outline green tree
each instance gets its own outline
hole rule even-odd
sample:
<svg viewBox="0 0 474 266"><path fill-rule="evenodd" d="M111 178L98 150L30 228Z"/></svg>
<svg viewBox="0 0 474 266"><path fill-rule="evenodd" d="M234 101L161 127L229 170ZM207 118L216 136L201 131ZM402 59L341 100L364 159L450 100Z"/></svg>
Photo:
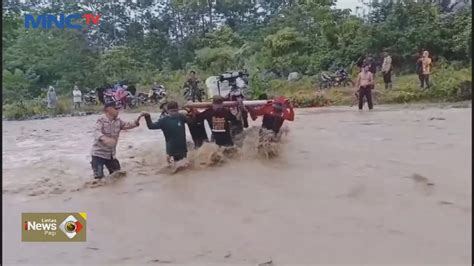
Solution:
<svg viewBox="0 0 474 266"><path fill-rule="evenodd" d="M272 35L267 36L264 41L264 47L262 51L265 58L263 64L265 68L273 71L283 76L287 75L290 71L305 71L308 64L306 51L308 46L308 41L306 37L302 36L295 28L286 27Z"/></svg>

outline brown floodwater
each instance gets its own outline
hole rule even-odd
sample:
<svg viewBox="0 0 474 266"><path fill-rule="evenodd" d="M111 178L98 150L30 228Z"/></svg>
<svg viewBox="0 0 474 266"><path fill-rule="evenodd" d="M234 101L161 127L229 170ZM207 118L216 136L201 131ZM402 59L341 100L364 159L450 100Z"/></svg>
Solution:
<svg viewBox="0 0 474 266"><path fill-rule="evenodd" d="M97 116L73 117L26 121L3 121L3 265L59 265L72 264L85 265L169 263L195 265L254 265L272 260L275 265L316 264L469 265L471 260L471 146L471 108L454 108L391 106L377 106L373 112L359 112L347 107L337 107L297 110L295 122L286 122L289 132L282 140L279 157L269 160L257 155L255 134L249 134L237 157L217 165L210 165L209 155L217 149L211 144L189 154L194 168L171 175L159 172L165 165L164 138L161 131L147 129L143 120L141 127L120 133L117 156L128 175L98 188L86 185L92 178L89 154L92 142L92 130ZM83 243L21 243L21 212L84 212L88 214L87 241ZM120 117L130 121L137 115L123 113Z"/></svg>

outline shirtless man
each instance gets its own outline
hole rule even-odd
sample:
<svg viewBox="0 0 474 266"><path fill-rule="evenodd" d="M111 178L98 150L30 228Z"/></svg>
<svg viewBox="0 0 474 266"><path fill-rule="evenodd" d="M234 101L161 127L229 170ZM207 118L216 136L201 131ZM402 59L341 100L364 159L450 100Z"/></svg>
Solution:
<svg viewBox="0 0 474 266"><path fill-rule="evenodd" d="M369 109L370 110L374 109L373 108L372 95L372 89L374 84L374 80L373 75L369 70L370 65L364 65L363 67L363 71L359 73L356 84L357 85L355 86L359 88L358 92L359 104L359 110L363 110L363 98L365 97L367 101Z"/></svg>

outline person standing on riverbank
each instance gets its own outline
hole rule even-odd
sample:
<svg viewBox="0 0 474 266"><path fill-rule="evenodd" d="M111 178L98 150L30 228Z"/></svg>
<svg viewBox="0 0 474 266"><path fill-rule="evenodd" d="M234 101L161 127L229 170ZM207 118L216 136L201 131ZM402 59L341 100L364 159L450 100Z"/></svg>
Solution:
<svg viewBox="0 0 474 266"><path fill-rule="evenodd" d="M82 101L82 94L77 85L75 85L73 91L73 97L74 109L76 110L80 109Z"/></svg>
<svg viewBox="0 0 474 266"><path fill-rule="evenodd" d="M386 50L384 53L384 58L382 66L382 73L385 86L385 89L391 89L392 87L392 82L391 78L392 74L392 59L388 52Z"/></svg>
<svg viewBox="0 0 474 266"><path fill-rule="evenodd" d="M372 95L372 91L374 82L373 74L369 71L370 65L367 64L363 66L363 70L358 76L356 84L356 87L359 88L358 92L359 106L358 104L359 110L363 109L363 103L364 96L366 99L368 104L369 110L373 109Z"/></svg>
<svg viewBox="0 0 474 266"><path fill-rule="evenodd" d="M104 109L104 115L97 120L94 131L94 140L91 153L91 165L95 179L100 179L104 177L104 164L111 174L121 169L120 163L116 158L116 148L119 136L121 130L133 129L139 126L139 121L143 114L139 115L137 119L133 122L125 122L118 117L119 112L115 102L112 101L105 104Z"/></svg>
<svg viewBox="0 0 474 266"><path fill-rule="evenodd" d="M57 101L57 96L55 90L53 86L49 86L48 92L47 95L47 106L50 111L52 116L55 116L57 105L58 99Z"/></svg>
<svg viewBox="0 0 474 266"><path fill-rule="evenodd" d="M361 70L361 73L364 72L364 69L366 65L368 67L368 71L372 74L372 78L373 82L369 85L370 89L370 93L371 101L374 105L377 103L377 100L375 96L375 93L373 93L375 89L375 78L377 67L377 63L376 63L374 58L369 54L364 62L363 66ZM361 95L359 91L359 96Z"/></svg>
<svg viewBox="0 0 474 266"><path fill-rule="evenodd" d="M421 84L421 88L423 89L427 88L428 90L430 86L430 76L432 64L432 61L430 57L429 59L429 52L425 50L423 53L421 60L421 79L420 77Z"/></svg>

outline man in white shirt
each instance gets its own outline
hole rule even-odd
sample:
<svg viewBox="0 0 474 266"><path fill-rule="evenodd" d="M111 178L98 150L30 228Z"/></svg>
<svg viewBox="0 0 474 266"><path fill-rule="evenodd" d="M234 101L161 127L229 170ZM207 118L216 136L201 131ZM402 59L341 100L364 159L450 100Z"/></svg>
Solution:
<svg viewBox="0 0 474 266"><path fill-rule="evenodd" d="M386 50L384 53L384 58L382 66L382 70L383 78L385 85L385 89L391 89L392 87L392 82L391 78L392 72L392 59L388 52Z"/></svg>
<svg viewBox="0 0 474 266"><path fill-rule="evenodd" d="M82 102L82 94L77 85L75 85L73 91L73 97L74 109L80 109L80 106Z"/></svg>

